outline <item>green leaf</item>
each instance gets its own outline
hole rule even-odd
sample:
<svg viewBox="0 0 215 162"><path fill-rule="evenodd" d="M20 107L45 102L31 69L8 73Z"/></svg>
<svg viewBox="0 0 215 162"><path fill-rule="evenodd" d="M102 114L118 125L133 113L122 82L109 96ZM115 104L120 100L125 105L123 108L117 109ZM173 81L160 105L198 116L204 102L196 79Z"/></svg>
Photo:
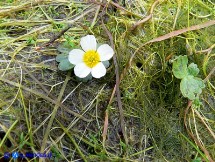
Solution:
<svg viewBox="0 0 215 162"><path fill-rule="evenodd" d="M71 37L67 35L65 35L65 37L66 41L67 39L66 44L73 48L75 47L74 41L74 37Z"/></svg>
<svg viewBox="0 0 215 162"><path fill-rule="evenodd" d="M97 48L96 46L97 49L102 45L104 44L98 43L97 44Z"/></svg>
<svg viewBox="0 0 215 162"><path fill-rule="evenodd" d="M36 42L33 37L30 37L27 41L28 46L29 45L32 45L36 43Z"/></svg>
<svg viewBox="0 0 215 162"><path fill-rule="evenodd" d="M68 54L59 54L58 56L57 54L56 60L57 62L61 62L63 60L68 59Z"/></svg>
<svg viewBox="0 0 215 162"><path fill-rule="evenodd" d="M70 63L68 59L64 59L63 61L62 59L58 66L59 70L64 71L66 71L71 69L75 66L74 65Z"/></svg>
<svg viewBox="0 0 215 162"><path fill-rule="evenodd" d="M102 61L102 62L106 69L107 68L108 68L110 64L109 61Z"/></svg>
<svg viewBox="0 0 215 162"><path fill-rule="evenodd" d="M179 56L173 63L173 73L176 78L181 79L182 79L188 75L188 70L187 68L188 60L187 56Z"/></svg>
<svg viewBox="0 0 215 162"><path fill-rule="evenodd" d="M72 49L66 46L61 45L60 44L57 48L58 51L62 53L67 53L68 54Z"/></svg>
<svg viewBox="0 0 215 162"><path fill-rule="evenodd" d="M77 77L77 80L81 82L86 82L90 80L92 80L92 74L90 72L90 74L85 77L86 78L81 78Z"/></svg>
<svg viewBox="0 0 215 162"><path fill-rule="evenodd" d="M197 108L201 106L202 104L202 103L199 99L198 97L194 100L192 106L193 104L195 108Z"/></svg>
<svg viewBox="0 0 215 162"><path fill-rule="evenodd" d="M24 136L23 131L20 136L20 142L23 142L24 140Z"/></svg>
<svg viewBox="0 0 215 162"><path fill-rule="evenodd" d="M123 150L126 150L127 146L122 140L120 140L120 144Z"/></svg>
<svg viewBox="0 0 215 162"><path fill-rule="evenodd" d="M192 160L192 162L202 162L202 159L199 157L195 158L197 159Z"/></svg>
<svg viewBox="0 0 215 162"><path fill-rule="evenodd" d="M53 157L56 158L61 158L61 155L57 148L54 146L51 147L51 152L53 153Z"/></svg>
<svg viewBox="0 0 215 162"><path fill-rule="evenodd" d="M189 75L197 76L199 72L199 70L196 64L192 63L188 66L188 71Z"/></svg>
<svg viewBox="0 0 215 162"><path fill-rule="evenodd" d="M180 84L180 89L181 91L183 96L189 98L190 100L194 100L198 95L202 93L202 89L203 87L204 89L205 85L202 79L195 77L191 75L187 75L189 76L183 78Z"/></svg>

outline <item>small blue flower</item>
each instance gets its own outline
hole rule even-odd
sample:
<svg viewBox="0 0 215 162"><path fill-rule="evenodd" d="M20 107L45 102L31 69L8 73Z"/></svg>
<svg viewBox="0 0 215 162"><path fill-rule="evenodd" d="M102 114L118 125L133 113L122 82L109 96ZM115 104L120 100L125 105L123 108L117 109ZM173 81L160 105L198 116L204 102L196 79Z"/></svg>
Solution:
<svg viewBox="0 0 215 162"><path fill-rule="evenodd" d="M11 158L10 157L10 153L9 152L5 152L4 154L4 158L7 159Z"/></svg>
<svg viewBox="0 0 215 162"><path fill-rule="evenodd" d="M13 158L16 159L19 157L19 153L17 152L13 152L12 155Z"/></svg>

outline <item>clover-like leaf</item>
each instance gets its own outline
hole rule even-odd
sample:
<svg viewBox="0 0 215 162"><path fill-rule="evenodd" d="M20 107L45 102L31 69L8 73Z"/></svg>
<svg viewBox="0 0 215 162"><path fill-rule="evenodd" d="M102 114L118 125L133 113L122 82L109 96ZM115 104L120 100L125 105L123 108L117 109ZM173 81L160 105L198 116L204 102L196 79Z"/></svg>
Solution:
<svg viewBox="0 0 215 162"><path fill-rule="evenodd" d="M63 45L59 45L57 48L58 51L62 53L69 53L71 51L71 47L70 47Z"/></svg>
<svg viewBox="0 0 215 162"><path fill-rule="evenodd" d="M180 89L182 93L183 96L189 98L190 100L194 100L198 95L202 93L202 88L206 87L205 86L205 85L202 79L195 77L191 75L187 75L189 76L184 77L181 82L180 85Z"/></svg>
<svg viewBox="0 0 215 162"><path fill-rule="evenodd" d="M199 70L196 64L192 63L188 66L188 71L189 75L197 76L199 72Z"/></svg>
<svg viewBox="0 0 215 162"><path fill-rule="evenodd" d="M68 59L68 54L59 54L58 56L57 54L56 60L57 62L61 62L63 60Z"/></svg>
<svg viewBox="0 0 215 162"><path fill-rule="evenodd" d="M74 65L70 63L68 59L64 59L62 60L61 60L58 66L59 70L64 71L70 70L71 69L75 66Z"/></svg>
<svg viewBox="0 0 215 162"><path fill-rule="evenodd" d="M188 60L187 56L179 56L173 63L173 73L176 78L181 79L182 79L188 75L188 70L187 68Z"/></svg>

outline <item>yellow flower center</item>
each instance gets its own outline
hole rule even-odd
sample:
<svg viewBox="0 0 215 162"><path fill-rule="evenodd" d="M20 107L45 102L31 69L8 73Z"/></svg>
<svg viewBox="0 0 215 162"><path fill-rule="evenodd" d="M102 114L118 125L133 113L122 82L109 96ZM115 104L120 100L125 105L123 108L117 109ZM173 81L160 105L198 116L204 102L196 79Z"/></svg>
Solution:
<svg viewBox="0 0 215 162"><path fill-rule="evenodd" d="M88 67L92 68L97 65L100 61L100 57L98 53L97 52L93 50L90 50L86 52L85 53L83 57L83 61Z"/></svg>

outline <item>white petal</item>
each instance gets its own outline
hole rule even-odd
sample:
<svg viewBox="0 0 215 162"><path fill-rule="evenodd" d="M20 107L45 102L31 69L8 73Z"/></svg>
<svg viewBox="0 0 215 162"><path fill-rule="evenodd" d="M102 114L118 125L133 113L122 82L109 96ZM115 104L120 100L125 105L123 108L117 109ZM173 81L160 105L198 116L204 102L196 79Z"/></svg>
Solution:
<svg viewBox="0 0 215 162"><path fill-rule="evenodd" d="M79 77L80 78L84 78L91 72L91 68L89 68L85 63L81 63L77 65L76 65L74 69L74 71L75 75Z"/></svg>
<svg viewBox="0 0 215 162"><path fill-rule="evenodd" d="M75 65L76 65L83 62L83 56L85 52L83 50L77 49L73 49L73 50L69 52L68 61L69 59L70 63L74 64Z"/></svg>
<svg viewBox="0 0 215 162"><path fill-rule="evenodd" d="M113 56L114 52L112 48L107 44L104 44L100 46L97 51L100 56L100 60L103 61L110 60Z"/></svg>
<svg viewBox="0 0 215 162"><path fill-rule="evenodd" d="M88 35L86 36L81 38L81 39L80 43L82 48L85 52L89 50L96 50L97 42L96 43L96 38L92 35Z"/></svg>
<svg viewBox="0 0 215 162"><path fill-rule="evenodd" d="M100 62L101 63L99 63L94 67L93 67L91 72L93 77L95 78L99 78L103 77L106 73L106 69L104 65Z"/></svg>

